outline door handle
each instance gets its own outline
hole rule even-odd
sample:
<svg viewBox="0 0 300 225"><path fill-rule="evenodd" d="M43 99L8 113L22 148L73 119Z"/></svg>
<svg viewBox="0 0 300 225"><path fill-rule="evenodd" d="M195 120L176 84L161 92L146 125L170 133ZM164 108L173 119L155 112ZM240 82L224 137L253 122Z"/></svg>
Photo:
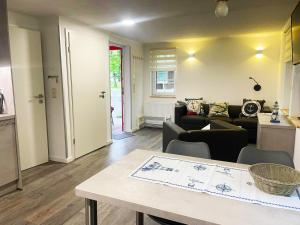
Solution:
<svg viewBox="0 0 300 225"><path fill-rule="evenodd" d="M39 99L43 99L44 97L44 95L42 94L40 94L36 96L33 96L34 98Z"/></svg>
<svg viewBox="0 0 300 225"><path fill-rule="evenodd" d="M38 95L32 97L39 100L37 101L41 104L45 103L44 102L44 95L42 94L40 94Z"/></svg>
<svg viewBox="0 0 300 225"><path fill-rule="evenodd" d="M99 96L99 97L104 99L105 97L106 92L104 91L102 91L100 95Z"/></svg>

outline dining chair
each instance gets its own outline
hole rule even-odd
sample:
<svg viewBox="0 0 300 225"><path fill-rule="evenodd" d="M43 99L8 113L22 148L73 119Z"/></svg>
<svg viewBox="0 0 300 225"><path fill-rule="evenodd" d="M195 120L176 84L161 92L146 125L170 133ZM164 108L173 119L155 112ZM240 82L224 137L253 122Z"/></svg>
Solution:
<svg viewBox="0 0 300 225"><path fill-rule="evenodd" d="M185 156L196 157L200 158L211 159L209 147L206 143L202 142L188 142L177 140L172 140L168 145L166 151L166 153L181 155Z"/></svg>
<svg viewBox="0 0 300 225"><path fill-rule="evenodd" d="M186 142L178 140L172 140L168 145L166 149L166 153L173 154L188 156L201 158L210 159L210 152L209 147L206 143L202 142ZM150 218L161 225L187 225L182 223L181 223L150 215L149 216Z"/></svg>
<svg viewBox="0 0 300 225"><path fill-rule="evenodd" d="M252 165L258 163L272 163L285 165L290 167L295 168L294 165L292 157L286 152L285 151L281 151L261 150L258 149L254 146L247 146L242 149L240 153L238 158L237 163L247 164Z"/></svg>

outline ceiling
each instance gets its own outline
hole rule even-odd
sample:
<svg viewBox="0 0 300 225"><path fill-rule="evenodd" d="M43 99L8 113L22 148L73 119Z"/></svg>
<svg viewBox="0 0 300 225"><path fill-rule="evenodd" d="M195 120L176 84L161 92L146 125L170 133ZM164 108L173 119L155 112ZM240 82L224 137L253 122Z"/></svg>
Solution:
<svg viewBox="0 0 300 225"><path fill-rule="evenodd" d="M161 42L182 39L208 37L221 37L248 33L271 32L280 30L297 4L298 0L229 0L229 15L224 18L215 18L214 11L216 3L215 0L8 0L8 9L14 11L36 16L53 15L59 15L69 17L99 28L104 29L119 35L143 42ZM133 26L127 27L119 22L125 19L134 19L137 23Z"/></svg>

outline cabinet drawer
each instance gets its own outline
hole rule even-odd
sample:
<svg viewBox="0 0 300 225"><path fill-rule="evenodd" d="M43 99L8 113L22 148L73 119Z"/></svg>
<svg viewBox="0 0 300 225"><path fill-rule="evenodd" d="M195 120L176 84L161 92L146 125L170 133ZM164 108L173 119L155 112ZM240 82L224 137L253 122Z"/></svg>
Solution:
<svg viewBox="0 0 300 225"><path fill-rule="evenodd" d="M14 119L10 120L0 121L0 186L2 186L18 179L18 165L17 156L16 141L15 132Z"/></svg>

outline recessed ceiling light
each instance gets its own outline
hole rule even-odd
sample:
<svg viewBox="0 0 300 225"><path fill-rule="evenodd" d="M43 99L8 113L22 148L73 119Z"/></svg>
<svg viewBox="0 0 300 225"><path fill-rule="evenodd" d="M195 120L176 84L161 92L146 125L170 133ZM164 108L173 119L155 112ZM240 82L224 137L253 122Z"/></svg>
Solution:
<svg viewBox="0 0 300 225"><path fill-rule="evenodd" d="M122 23L123 25L128 26L132 26L136 23L134 21L130 19L125 19L127 20L123 20Z"/></svg>

